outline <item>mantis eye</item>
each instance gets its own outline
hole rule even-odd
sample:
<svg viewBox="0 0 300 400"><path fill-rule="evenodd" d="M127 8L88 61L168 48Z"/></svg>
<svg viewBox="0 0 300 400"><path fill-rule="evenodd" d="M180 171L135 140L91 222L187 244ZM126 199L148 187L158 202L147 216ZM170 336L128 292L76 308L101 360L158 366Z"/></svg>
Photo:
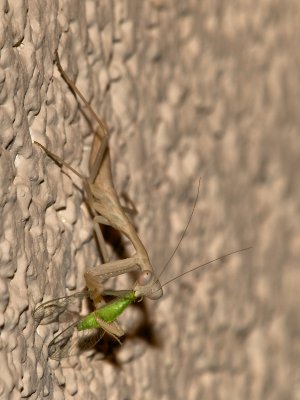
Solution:
<svg viewBox="0 0 300 400"><path fill-rule="evenodd" d="M144 286L151 282L150 281L152 277L152 272L150 271L144 271L139 275L138 280L138 284L142 286Z"/></svg>

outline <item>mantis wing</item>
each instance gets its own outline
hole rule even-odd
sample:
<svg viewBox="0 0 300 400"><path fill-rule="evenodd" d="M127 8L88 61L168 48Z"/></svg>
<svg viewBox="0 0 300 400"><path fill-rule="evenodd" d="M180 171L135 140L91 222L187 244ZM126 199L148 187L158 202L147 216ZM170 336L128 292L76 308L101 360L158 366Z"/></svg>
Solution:
<svg viewBox="0 0 300 400"><path fill-rule="evenodd" d="M78 321L73 324L56 336L54 338L50 343L48 347L48 356L52 359L59 361L64 358L77 355L83 351L91 348L96 345L98 341L100 341L104 334L104 330L100 328L90 329L79 331L77 330Z"/></svg>

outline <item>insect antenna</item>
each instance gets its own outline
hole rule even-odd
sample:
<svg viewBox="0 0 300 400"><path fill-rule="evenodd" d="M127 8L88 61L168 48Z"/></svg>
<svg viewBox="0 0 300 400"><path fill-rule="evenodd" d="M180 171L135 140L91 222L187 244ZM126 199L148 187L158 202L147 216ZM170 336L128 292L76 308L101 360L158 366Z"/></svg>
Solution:
<svg viewBox="0 0 300 400"><path fill-rule="evenodd" d="M193 206L192 211L189 217L188 221L184 230L176 246L171 255L166 263L163 267L161 271L158 276L158 278L160 278L173 258L177 251L180 245L183 240L186 233L190 224L196 207L198 200L199 195L201 178L199 178L198 184L197 193Z"/></svg>
<svg viewBox="0 0 300 400"><path fill-rule="evenodd" d="M211 264L215 262L230 256L234 254L242 252L253 248L250 246L248 247L233 251L224 255L218 257L203 264L197 266L187 271L186 271L179 275L171 279L163 284L162 287L163 287L176 280L179 278L180 278L189 273L201 268L205 269Z"/></svg>

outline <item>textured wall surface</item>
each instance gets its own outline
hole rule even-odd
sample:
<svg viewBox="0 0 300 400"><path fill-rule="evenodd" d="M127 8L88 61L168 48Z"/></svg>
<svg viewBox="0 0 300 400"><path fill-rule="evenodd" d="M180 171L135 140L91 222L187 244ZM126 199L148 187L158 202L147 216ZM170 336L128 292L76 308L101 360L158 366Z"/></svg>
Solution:
<svg viewBox="0 0 300 400"><path fill-rule="evenodd" d="M300 162L299 1L214 1L146 0L66 1L3 0L0 4L0 129L1 146L0 169L0 276L0 399L190 399L300 399L299 346L296 341L300 334L298 294L300 283L299 261L300 235L299 230L300 186L296 184ZM165 295L159 302L147 301L126 311L121 321L128 332L122 346L107 340L101 351L90 352L58 362L47 359L47 345L60 328L57 323L36 327L31 313L39 302L73 293L84 288L84 271L100 262L90 218L80 190L61 170L33 141L38 141L86 175L95 122L87 119L54 64L54 53L57 48L66 70L101 116L107 120L111 134L112 168L118 192L126 191L140 212L134 221L155 266L161 268L176 245L185 226L195 198L198 178L202 177L200 196L190 229L163 278L163 282L191 267L233 250L253 244L253 250L229 258L205 271L191 274L165 288ZM121 288L131 287L133 277L127 276L110 283Z"/></svg>

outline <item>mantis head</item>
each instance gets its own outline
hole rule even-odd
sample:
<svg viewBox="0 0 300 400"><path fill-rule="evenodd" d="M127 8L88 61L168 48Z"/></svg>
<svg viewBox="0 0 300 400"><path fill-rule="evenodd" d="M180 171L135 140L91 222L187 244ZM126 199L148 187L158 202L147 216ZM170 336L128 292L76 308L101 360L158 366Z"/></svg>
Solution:
<svg viewBox="0 0 300 400"><path fill-rule="evenodd" d="M146 297L150 299L155 300L159 299L163 294L163 291L160 283L157 277L153 272L149 270L146 270L141 272L134 286L133 290L136 297L140 297L141 298Z"/></svg>

